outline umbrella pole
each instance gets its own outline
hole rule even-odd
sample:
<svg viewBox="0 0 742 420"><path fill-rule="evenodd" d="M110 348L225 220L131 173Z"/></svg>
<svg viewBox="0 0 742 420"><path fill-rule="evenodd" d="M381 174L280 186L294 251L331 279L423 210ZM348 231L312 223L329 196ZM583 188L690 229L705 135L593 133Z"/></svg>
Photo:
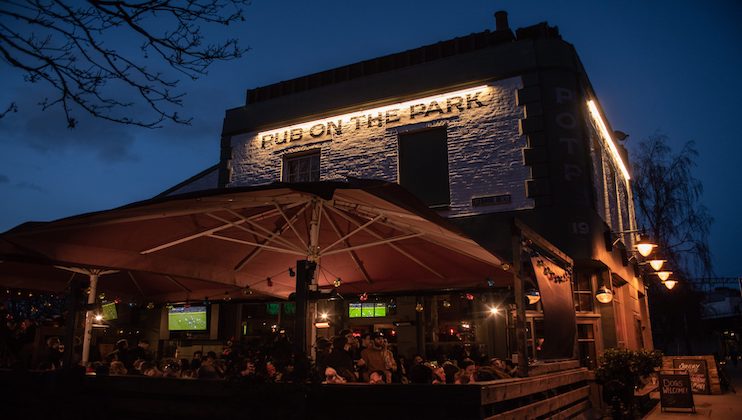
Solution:
<svg viewBox="0 0 742 420"><path fill-rule="evenodd" d="M294 328L294 344L297 354L306 354L307 339L306 332L308 310L308 303L309 285L313 277L316 266L315 262L304 260L297 261L296 278L296 308Z"/></svg>
<svg viewBox="0 0 742 420"><path fill-rule="evenodd" d="M65 321L65 336L64 347L65 345L63 364L64 368L69 368L73 366L75 350L74 341L79 304L79 296L81 292L81 279L73 276L70 281L69 290L67 298L67 317Z"/></svg>
<svg viewBox="0 0 742 420"><path fill-rule="evenodd" d="M89 274L90 282L90 292L87 300L88 308L86 311L82 356L81 362L83 366L87 366L89 362L90 345L92 336L93 310L89 307L95 303L97 284L99 276L98 272L91 271Z"/></svg>

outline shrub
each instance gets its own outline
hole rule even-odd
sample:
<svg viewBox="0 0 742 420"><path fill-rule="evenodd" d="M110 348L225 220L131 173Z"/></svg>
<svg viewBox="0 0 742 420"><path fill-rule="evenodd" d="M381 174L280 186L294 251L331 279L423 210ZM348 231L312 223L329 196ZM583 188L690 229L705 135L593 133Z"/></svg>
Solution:
<svg viewBox="0 0 742 420"><path fill-rule="evenodd" d="M613 418L632 418L636 416L634 402L634 390L641 382L641 378L652 373L662 365L662 352L656 351L640 350L636 351L620 348L614 348L606 350L599 360L599 365L596 371L596 381L604 386L604 400L610 404Z"/></svg>

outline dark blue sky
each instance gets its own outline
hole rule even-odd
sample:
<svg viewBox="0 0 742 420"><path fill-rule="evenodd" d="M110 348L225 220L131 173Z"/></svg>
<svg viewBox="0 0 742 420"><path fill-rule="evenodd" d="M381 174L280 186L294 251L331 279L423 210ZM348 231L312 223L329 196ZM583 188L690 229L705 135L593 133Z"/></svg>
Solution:
<svg viewBox="0 0 742 420"><path fill-rule="evenodd" d="M742 204L742 177L739 171L742 149L738 123L742 115L742 45L742 3L732 0L704 3L696 1L564 1L386 1L364 2L332 1L255 1L246 10L247 19L242 26L229 26L230 34L252 49L241 60L213 67L207 77L181 86L189 93L182 114L194 116L193 126L146 130L83 119L78 128L69 131L58 112L41 112L35 105L45 94L41 86L24 84L22 76L0 63L0 105L15 100L22 106L20 112L0 121L0 232L28 220L51 220L84 212L107 209L152 196L217 162L219 153L219 137L224 110L241 105L247 89L495 27L493 12L506 9L512 29L545 21L558 26L564 39L575 45L613 128L629 133L629 149L657 131L669 136L675 150L688 140L695 140L700 154L695 174L705 184L704 202L715 219L710 240L717 275L740 276L742 271L734 262L742 225L737 208Z"/></svg>

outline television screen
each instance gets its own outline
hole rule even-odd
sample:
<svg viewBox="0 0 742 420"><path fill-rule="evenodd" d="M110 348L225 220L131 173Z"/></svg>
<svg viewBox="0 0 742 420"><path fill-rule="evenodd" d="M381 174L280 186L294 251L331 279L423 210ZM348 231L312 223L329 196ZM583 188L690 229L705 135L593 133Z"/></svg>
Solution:
<svg viewBox="0 0 742 420"><path fill-rule="evenodd" d="M362 318L385 317L387 316L387 303L349 303L349 318Z"/></svg>
<svg viewBox="0 0 742 420"><path fill-rule="evenodd" d="M168 328L172 331L205 331L208 329L207 312L207 306L181 306L179 307L173 307L169 310L168 317Z"/></svg>
<svg viewBox="0 0 742 420"><path fill-rule="evenodd" d="M278 314L280 310L280 304L278 303L266 303L266 314L269 315L278 315Z"/></svg>
<svg viewBox="0 0 742 420"><path fill-rule="evenodd" d="M361 307L362 309L361 303L350 303L349 306L349 317L352 318L357 318L361 317Z"/></svg>
<svg viewBox="0 0 742 420"><path fill-rule="evenodd" d="M101 306L102 312L103 320L108 321L117 319L117 311L116 304L113 302L109 303L106 303Z"/></svg>

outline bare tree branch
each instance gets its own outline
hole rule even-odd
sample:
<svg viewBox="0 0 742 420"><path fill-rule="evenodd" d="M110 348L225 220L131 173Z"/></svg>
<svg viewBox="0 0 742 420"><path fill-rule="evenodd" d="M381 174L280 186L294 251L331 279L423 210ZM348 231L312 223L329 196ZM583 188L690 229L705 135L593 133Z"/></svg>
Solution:
<svg viewBox="0 0 742 420"><path fill-rule="evenodd" d="M95 117L115 122L153 128L165 121L188 124L191 119L180 117L175 109L182 105L184 93L176 91L180 80L163 73L167 71L195 80L207 74L208 67L215 62L237 59L245 52L234 38L214 44L209 43L201 27L224 26L244 21L242 7L248 4L248 0L147 0L137 1L9 0L0 3L0 61L23 73L28 83L44 82L51 87L54 94L40 102L42 109L59 106L64 110L69 128L76 126L75 112L82 110ZM139 115L142 104L151 111L151 115Z"/></svg>
<svg viewBox="0 0 742 420"><path fill-rule="evenodd" d="M654 238L666 253L667 258L683 276L713 276L713 270L708 241L710 226L713 220L706 207L700 203L703 191L703 185L692 173L698 153L693 142L687 142L678 154L673 154L665 136L655 135L642 142L632 161L635 173L633 188L639 220L648 227Z"/></svg>

